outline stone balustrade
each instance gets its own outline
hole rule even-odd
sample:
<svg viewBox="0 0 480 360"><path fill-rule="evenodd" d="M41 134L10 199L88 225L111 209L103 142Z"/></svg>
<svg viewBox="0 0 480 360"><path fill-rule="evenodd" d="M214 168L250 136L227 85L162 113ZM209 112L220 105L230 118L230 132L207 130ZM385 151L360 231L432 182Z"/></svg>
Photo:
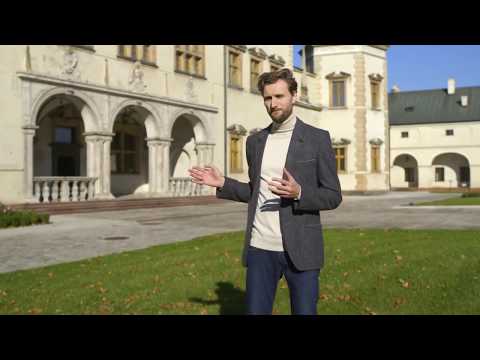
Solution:
<svg viewBox="0 0 480 360"><path fill-rule="evenodd" d="M170 178L169 183L169 196L200 196L204 195L204 186L192 182L190 177L184 178Z"/></svg>
<svg viewBox="0 0 480 360"><path fill-rule="evenodd" d="M33 179L34 197L37 202L42 203L60 202L79 201L85 201L95 199L95 184L98 178L90 177L34 177Z"/></svg>

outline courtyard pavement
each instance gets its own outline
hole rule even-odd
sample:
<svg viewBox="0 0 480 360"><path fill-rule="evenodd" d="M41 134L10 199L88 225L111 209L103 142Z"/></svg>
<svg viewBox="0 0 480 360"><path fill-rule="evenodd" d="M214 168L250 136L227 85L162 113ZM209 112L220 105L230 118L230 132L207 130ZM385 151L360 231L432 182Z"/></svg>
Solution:
<svg viewBox="0 0 480 360"><path fill-rule="evenodd" d="M196 237L245 229L247 204L230 203L133 210L64 215L54 215L50 217L51 224L0 230L0 273L45 266L53 264L68 262L164 244L189 240ZM415 229L480 229L480 207L463 207L452 209L441 207L430 207L426 208L403 206L413 202L430 201L459 196L455 194L440 194L400 192L393 192L388 194L375 196L345 196L343 202L338 209L321 213L324 228L392 228Z"/></svg>

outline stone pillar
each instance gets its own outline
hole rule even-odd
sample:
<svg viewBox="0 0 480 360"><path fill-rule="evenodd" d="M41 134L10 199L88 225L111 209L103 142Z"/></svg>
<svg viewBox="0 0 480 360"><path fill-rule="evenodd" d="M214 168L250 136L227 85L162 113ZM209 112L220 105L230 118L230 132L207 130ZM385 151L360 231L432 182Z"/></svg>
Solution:
<svg viewBox="0 0 480 360"><path fill-rule="evenodd" d="M102 184L102 193L100 194L101 198L113 199L114 198L111 192L111 145L114 134L105 134L101 140L103 144L103 158L102 175L103 179Z"/></svg>
<svg viewBox="0 0 480 360"><path fill-rule="evenodd" d="M419 165L418 168L418 185L419 189L427 189L432 187L435 179L434 176L434 171L432 166L430 165Z"/></svg>
<svg viewBox="0 0 480 360"><path fill-rule="evenodd" d="M363 54L355 54L354 57L354 99L355 139L355 155L356 153L355 170L356 186L355 190L360 191L365 191L368 189L367 176L367 133L366 129L367 125L366 102L365 66L365 58Z"/></svg>
<svg viewBox="0 0 480 360"><path fill-rule="evenodd" d="M170 146L173 139L168 138L148 138L146 139L149 151L149 191L151 195L166 195L168 192L169 181L170 177L169 170Z"/></svg>
<svg viewBox="0 0 480 360"><path fill-rule="evenodd" d="M36 202L33 193L33 171L34 167L33 154L33 141L35 134L37 128L38 130L38 126L31 125L27 125L22 128L24 136L24 185L23 183L24 201L27 202Z"/></svg>
<svg viewBox="0 0 480 360"><path fill-rule="evenodd" d="M95 185L95 198L100 199L111 199L114 197L111 193L111 175L110 152L112 139L114 134L110 133L90 132L92 133L84 133L86 145L87 145L87 176L97 178Z"/></svg>
<svg viewBox="0 0 480 360"><path fill-rule="evenodd" d="M470 168L470 188L479 189L480 189L480 165L471 165Z"/></svg>
<svg viewBox="0 0 480 360"><path fill-rule="evenodd" d="M210 143L203 142L201 143L197 143L196 146L197 156L198 162L197 166L213 165L213 152L214 144ZM206 186L202 186L201 194L204 195L211 194L211 190Z"/></svg>

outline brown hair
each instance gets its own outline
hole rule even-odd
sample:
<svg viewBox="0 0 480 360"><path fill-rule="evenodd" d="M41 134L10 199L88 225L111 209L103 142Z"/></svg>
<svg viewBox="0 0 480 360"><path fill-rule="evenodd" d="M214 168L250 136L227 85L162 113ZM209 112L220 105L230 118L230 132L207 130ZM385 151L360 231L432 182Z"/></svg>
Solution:
<svg viewBox="0 0 480 360"><path fill-rule="evenodd" d="M287 83L289 91L293 96L297 91L298 85L295 79L291 70L286 68L280 70L271 72L264 73L259 77L258 82L258 89L262 95L266 85L274 84L279 80L283 80Z"/></svg>

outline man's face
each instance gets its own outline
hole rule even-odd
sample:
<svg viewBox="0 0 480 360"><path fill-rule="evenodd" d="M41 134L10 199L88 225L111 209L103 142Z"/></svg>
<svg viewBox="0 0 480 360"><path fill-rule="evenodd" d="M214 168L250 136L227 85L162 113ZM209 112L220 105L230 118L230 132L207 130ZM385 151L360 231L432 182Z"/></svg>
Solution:
<svg viewBox="0 0 480 360"><path fill-rule="evenodd" d="M283 123L292 113L294 104L296 100L296 94L292 95L289 90L287 82L283 80L278 80L276 83L264 86L263 97L265 106L268 113L274 122L279 123Z"/></svg>

